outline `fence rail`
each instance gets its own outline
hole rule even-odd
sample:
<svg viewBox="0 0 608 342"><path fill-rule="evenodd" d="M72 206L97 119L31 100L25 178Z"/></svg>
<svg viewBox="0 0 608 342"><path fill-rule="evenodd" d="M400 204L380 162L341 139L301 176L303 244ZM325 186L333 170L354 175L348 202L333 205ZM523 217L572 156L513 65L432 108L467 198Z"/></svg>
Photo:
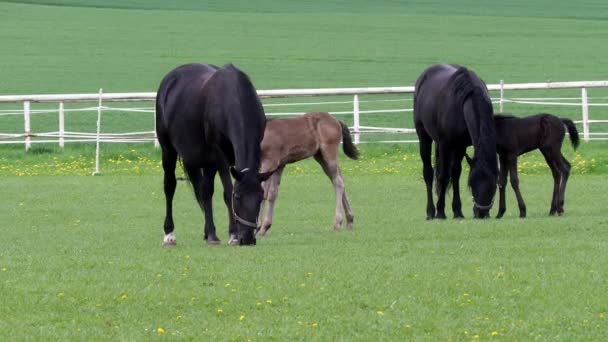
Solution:
<svg viewBox="0 0 608 342"><path fill-rule="evenodd" d="M154 107L110 107L103 103L142 101L146 102L155 100L156 92L105 93L100 89L99 93L66 94L10 95L0 95L0 103L22 103L22 109L0 110L0 120L6 116L23 115L23 133L0 133L0 144L24 144L26 149L30 148L32 143L58 143L63 147L66 142L95 142L97 146L97 158L99 154L99 144L111 142L156 142L154 130L137 132L115 133L102 133L101 128L102 112L107 111L154 113ZM599 107L608 106L608 103L589 103L587 88L608 88L608 81L543 82L539 83L519 83L507 84L502 81L498 84L489 84L488 89L492 92L498 92L498 96L493 96L493 101L502 113L505 103L550 106L577 106L581 108L581 120L574 121L582 126L583 140L608 140L608 133L590 131L590 124L606 124L608 120L589 119L589 107ZM290 89L258 90L258 95L263 99L299 97L352 96L352 101L303 102L289 103L264 103L268 115L297 115L303 112L270 112L269 109L273 107L340 104L352 104L352 110L330 112L335 115L352 115L353 124L351 128L355 143L362 143L360 135L368 133L412 133L416 131L412 128L367 126L361 124L361 114L368 114L404 112L412 111L412 108L400 108L361 110L360 104L371 100L361 101L358 96L365 95L394 94L413 94L414 86L398 87L331 88L309 89ZM83 111L97 112L97 129L95 133L87 132L71 132L65 130L65 112ZM580 89L581 97L535 97L525 98L519 97L509 98L505 97L505 91L538 90L544 89ZM34 133L31 128L32 115L56 112L59 116L59 131ZM89 106L77 109L65 109L65 104L74 102L97 102L97 106ZM58 103L58 110L40 109L32 109L31 104L40 102L47 103ZM408 140L387 140L374 142L417 142L413 139ZM389 102L397 100L381 100ZM43 138L35 140L31 138Z"/></svg>

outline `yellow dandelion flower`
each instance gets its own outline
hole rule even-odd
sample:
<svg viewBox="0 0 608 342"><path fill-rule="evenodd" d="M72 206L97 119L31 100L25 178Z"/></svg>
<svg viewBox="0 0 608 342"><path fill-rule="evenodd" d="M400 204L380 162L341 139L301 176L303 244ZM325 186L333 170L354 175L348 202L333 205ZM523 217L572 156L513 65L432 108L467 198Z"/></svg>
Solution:
<svg viewBox="0 0 608 342"><path fill-rule="evenodd" d="M122 300L126 300L128 298L128 294L124 293L126 294L122 294L121 299Z"/></svg>
<svg viewBox="0 0 608 342"><path fill-rule="evenodd" d="M384 315L384 312L380 310L379 309L376 313L379 315Z"/></svg>
<svg viewBox="0 0 608 342"><path fill-rule="evenodd" d="M605 317L605 313L601 312L603 313L599 313L598 316L599 319L604 319Z"/></svg>
<svg viewBox="0 0 608 342"><path fill-rule="evenodd" d="M272 304L272 300L271 299L267 299L266 302L268 304Z"/></svg>
<svg viewBox="0 0 608 342"><path fill-rule="evenodd" d="M158 334L164 334L165 332L165 330L161 327L160 326L157 330Z"/></svg>
<svg viewBox="0 0 608 342"><path fill-rule="evenodd" d="M245 318L245 316L244 315L240 315L239 317L239 321L243 321Z"/></svg>
<svg viewBox="0 0 608 342"><path fill-rule="evenodd" d="M496 331L492 331L491 334L491 336L497 336L500 334Z"/></svg>
<svg viewBox="0 0 608 342"><path fill-rule="evenodd" d="M8 268L7 267L3 267L2 270L2 272L7 272L8 270Z"/></svg>
<svg viewBox="0 0 608 342"><path fill-rule="evenodd" d="M318 325L319 324L315 322L314 324L313 322L311 326L313 327L317 327Z"/></svg>
<svg viewBox="0 0 608 342"><path fill-rule="evenodd" d="M217 308L217 313L220 314L222 314L224 312L223 309L219 308L218 310Z"/></svg>

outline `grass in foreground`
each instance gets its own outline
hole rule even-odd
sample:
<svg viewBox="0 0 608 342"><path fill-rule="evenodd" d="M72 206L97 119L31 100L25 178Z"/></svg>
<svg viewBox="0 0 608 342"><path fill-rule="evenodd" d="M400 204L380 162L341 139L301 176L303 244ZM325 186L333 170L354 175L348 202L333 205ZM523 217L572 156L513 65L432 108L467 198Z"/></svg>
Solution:
<svg viewBox="0 0 608 342"><path fill-rule="evenodd" d="M604 175L574 175L569 182L564 217L547 218L552 182L548 175L522 175L521 187L528 206L529 219L519 220L511 191L505 219L471 220L469 196L464 195L466 220L425 221L423 184L418 176L386 172L366 173L344 171L347 188L356 216L354 232L333 232L330 228L333 221L334 199L330 184L321 173L291 173L284 177L273 228L254 248L208 247L201 242L201 214L186 183L179 183L175 202L178 247L161 248L164 200L159 174L140 175L1 177L0 215L3 219L3 238L0 244L0 292L4 294L0 311L0 330L5 339L117 339L140 340L172 336L189 339L241 340L280 339L398 339L462 340L500 338L511 340L600 340L605 338L608 298L605 294L608 264L606 218L603 202L607 188ZM216 219L221 238L226 239L226 215L219 195L215 197ZM372 161L359 161L365 170Z"/></svg>

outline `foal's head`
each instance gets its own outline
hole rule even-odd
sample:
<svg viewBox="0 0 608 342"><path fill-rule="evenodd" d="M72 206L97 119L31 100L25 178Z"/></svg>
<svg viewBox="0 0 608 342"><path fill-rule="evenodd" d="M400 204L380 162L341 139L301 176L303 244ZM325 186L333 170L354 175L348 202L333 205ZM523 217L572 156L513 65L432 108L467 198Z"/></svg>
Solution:
<svg viewBox="0 0 608 342"><path fill-rule="evenodd" d="M485 218L489 217L489 211L492 207L497 185L497 176L495 172L484 163L477 161L476 158L471 159L467 154L466 158L470 168L468 183L472 193L473 199L473 212L475 218Z"/></svg>
<svg viewBox="0 0 608 342"><path fill-rule="evenodd" d="M239 245L256 245L255 231L258 227L257 218L259 213L260 205L263 199L263 190L261 186L261 182L266 180L272 173L258 174L256 170L251 170L247 168L239 171L231 167L231 173L235 180L232 197L232 213L235 219L237 225Z"/></svg>

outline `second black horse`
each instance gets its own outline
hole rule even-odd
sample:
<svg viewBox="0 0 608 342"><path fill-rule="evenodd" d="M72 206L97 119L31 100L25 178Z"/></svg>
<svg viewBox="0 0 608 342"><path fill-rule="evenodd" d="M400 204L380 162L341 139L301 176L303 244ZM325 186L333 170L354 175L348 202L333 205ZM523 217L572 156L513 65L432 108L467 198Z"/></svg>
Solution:
<svg viewBox="0 0 608 342"><path fill-rule="evenodd" d="M459 180L461 172L461 165L467 146L474 145L474 155L472 159L467 156L470 167L468 184L473 196L473 215L478 218L488 217L492 206L497 184L498 166L496 151L496 135L493 118L493 107L484 82L473 72L462 66L447 64L438 64L428 68L420 75L415 85L414 104L414 122L419 141L420 154L423 164L423 172L427 193L427 219L438 218L445 219L445 195L451 179L453 189L452 209L455 218L463 218L459 189ZM431 163L432 141L436 144L435 172L438 198L436 209L433 203L432 187L433 183L433 167Z"/></svg>

